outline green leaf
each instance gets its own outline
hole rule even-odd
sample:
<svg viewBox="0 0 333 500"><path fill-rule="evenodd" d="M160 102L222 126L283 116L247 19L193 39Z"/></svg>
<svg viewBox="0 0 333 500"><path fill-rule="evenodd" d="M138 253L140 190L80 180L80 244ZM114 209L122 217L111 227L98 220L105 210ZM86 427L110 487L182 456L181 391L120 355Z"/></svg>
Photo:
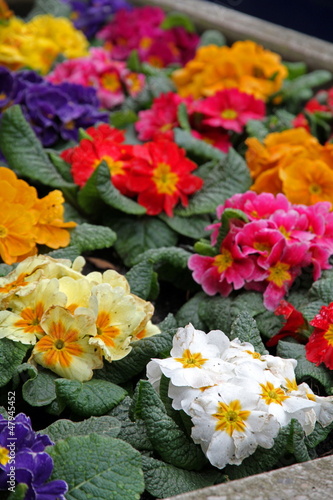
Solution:
<svg viewBox="0 0 333 500"><path fill-rule="evenodd" d="M292 423L290 423L286 426L281 428L277 437L275 438L273 447L269 449L265 449L258 447L254 454L253 454L244 460L241 465L237 466L233 465L229 465L223 470L230 480L238 479L271 470L273 467L285 453L289 440L291 431Z"/></svg>
<svg viewBox="0 0 333 500"><path fill-rule="evenodd" d="M307 67L305 63L303 62L286 62L284 61L283 63L286 67L288 71L288 78L289 80L293 80L298 77L304 75L307 71Z"/></svg>
<svg viewBox="0 0 333 500"><path fill-rule="evenodd" d="M154 272L152 263L148 261L143 261L132 267L128 273L126 274L126 278L130 285L131 291L134 294L145 300L149 298L151 290L153 285L153 280L156 285L157 278L157 274Z"/></svg>
<svg viewBox="0 0 333 500"><path fill-rule="evenodd" d="M201 239L195 243L194 246L194 251L200 255L215 257L217 253L216 251L209 240L205 239Z"/></svg>
<svg viewBox="0 0 333 500"><path fill-rule="evenodd" d="M328 394L333 394L333 375L331 370L326 369L323 365L317 366L306 359L305 350L305 346L298 344L279 340L277 351L278 356L285 358L293 358L297 360L297 365L295 369L295 372L298 383L305 381L310 378L316 380L322 384Z"/></svg>
<svg viewBox="0 0 333 500"><path fill-rule="evenodd" d="M175 27L183 27L186 31L190 33L194 33L195 31L195 27L193 23L186 15L179 12L174 11L170 11L172 12L169 12L164 20L160 26L161 29L167 30L171 29Z"/></svg>
<svg viewBox="0 0 333 500"><path fill-rule="evenodd" d="M80 436L95 433L104 436L117 437L121 428L121 422L115 418L107 415L99 417L91 417L80 422L72 422L71 420L63 419L58 420L39 432L47 434L52 441L56 442L62 439L64 439L70 436Z"/></svg>
<svg viewBox="0 0 333 500"><path fill-rule="evenodd" d="M126 395L126 391L120 387L108 381L93 379L84 383L74 380L56 379L56 392L60 399L64 401L75 414L85 417L103 415L122 401Z"/></svg>
<svg viewBox="0 0 333 500"><path fill-rule="evenodd" d="M144 489L144 484L141 466L141 455L128 444L118 439L94 434L86 436L72 436L58 442L55 446L46 448L47 453L53 458L54 467L51 479L62 479L66 481L69 488L66 496L66 500L83 500L87 499L110 500L110 494L113 500L139 500L140 496Z"/></svg>
<svg viewBox="0 0 333 500"><path fill-rule="evenodd" d="M8 339L4 338L0 340L0 387L1 387L8 383L15 373L18 367L21 363L27 352L31 347L30 345L26 345L19 342L15 342Z"/></svg>
<svg viewBox="0 0 333 500"><path fill-rule="evenodd" d="M225 477L219 471L211 470L201 472L184 470L174 466L143 455L142 460L146 489L155 498L161 498L172 497L175 495L180 495L187 492L203 488L215 484L219 478L221 483Z"/></svg>
<svg viewBox="0 0 333 500"><path fill-rule="evenodd" d="M203 454L199 446L194 444L192 440L187 436L167 414L163 404L157 393L149 382L145 380L140 380L139 385L138 406L140 414L140 418L145 422L148 436L155 450L161 457L165 461L177 467L188 470L199 470L207 463L207 459Z"/></svg>
<svg viewBox="0 0 333 500"><path fill-rule="evenodd" d="M313 284L309 292L309 297L310 301L321 301L323 305L327 305L333 301L333 277L329 277L327 278L323 278L313 283Z"/></svg>
<svg viewBox="0 0 333 500"><path fill-rule="evenodd" d="M180 308L176 314L177 323L181 327L185 327L187 324L192 323L195 329L199 329L205 331L207 327L200 317L198 312L200 303L206 298L206 293L200 292L193 297L189 300Z"/></svg>
<svg viewBox="0 0 333 500"><path fill-rule="evenodd" d="M257 138L261 142L266 136L269 132L269 130L264 123L260 120L249 120L246 124L246 131L249 136Z"/></svg>
<svg viewBox="0 0 333 500"><path fill-rule="evenodd" d="M221 46L226 45L226 39L223 34L219 31L218 30L208 29L210 30L205 30L201 36L199 44L199 47L203 46L212 45Z"/></svg>
<svg viewBox="0 0 333 500"><path fill-rule="evenodd" d="M215 166L204 183L202 189L193 195L190 200L187 208L177 209L175 211L176 215L189 215L207 213L215 213L217 206L224 203L226 199L237 193L245 192L251 186L252 182L247 165L242 157L232 149L229 149L228 155L224 155L223 161Z"/></svg>
<svg viewBox="0 0 333 500"><path fill-rule="evenodd" d="M74 228L71 232L71 245L74 245L78 247L81 254L82 253L88 251L111 247L114 243L117 237L115 232L108 227L103 226L99 226L86 223L83 223Z"/></svg>
<svg viewBox="0 0 333 500"><path fill-rule="evenodd" d="M127 67L132 71L135 72L140 73L141 71L141 64L138 52L137 50L132 50L126 62Z"/></svg>
<svg viewBox="0 0 333 500"><path fill-rule="evenodd" d="M186 150L190 154L196 157L200 158L204 160L223 160L226 155L218 149L205 142L195 138L187 130L183 130L179 128L175 128L174 131L175 137L175 141L178 145Z"/></svg>
<svg viewBox="0 0 333 500"><path fill-rule="evenodd" d="M305 442L306 446L310 449L314 449L318 444L325 440L330 433L333 429L333 422L324 428L319 422L316 422L315 427L312 433L309 435L305 437Z"/></svg>
<svg viewBox="0 0 333 500"><path fill-rule="evenodd" d="M31 20L34 17L38 15L50 14L55 17L69 17L71 9L70 9L69 5L64 4L61 0L37 0L34 2L34 6L27 17L27 20Z"/></svg>
<svg viewBox="0 0 333 500"><path fill-rule="evenodd" d="M188 217L183 217L175 215L173 217L169 217L165 214L160 214L159 217L162 220L173 230L182 235L188 237L195 239L199 239L207 234L205 230L206 227L210 222L206 215L200 215Z"/></svg>
<svg viewBox="0 0 333 500"><path fill-rule="evenodd" d="M3 263L1 264L0 265L0 277L6 276L10 272L14 270L15 266L13 265L8 265Z"/></svg>
<svg viewBox="0 0 333 500"><path fill-rule="evenodd" d="M207 297L199 303L198 312L199 317L207 326L208 330L212 330L217 329L222 330L227 336L231 329L232 319L230 315L230 311L232 300L230 297L223 298L219 296L217 297Z"/></svg>
<svg viewBox="0 0 333 500"><path fill-rule="evenodd" d="M141 254L134 260L134 264L144 260L148 260L154 264L159 265L166 264L174 267L183 269L187 267L187 262L189 257L191 253L180 247L164 247L162 248L152 249L145 252Z"/></svg>
<svg viewBox="0 0 333 500"><path fill-rule="evenodd" d="M71 166L64 160L58 155L56 151L48 150L48 155L51 161L63 179L64 179L68 182L73 183L73 179L70 170Z"/></svg>
<svg viewBox="0 0 333 500"><path fill-rule="evenodd" d="M46 370L44 371L39 371L31 378L24 383L22 389L22 395L24 400L32 406L36 406L38 407L45 406L49 404L56 399L56 391L55 380L59 377L52 372Z"/></svg>
<svg viewBox="0 0 333 500"><path fill-rule="evenodd" d="M239 314L232 324L231 328L230 337L231 340L237 338L243 342L250 342L254 347L255 351L261 354L268 354L262 342L259 330L257 327L256 322L249 313L249 312L245 310Z"/></svg>
<svg viewBox="0 0 333 500"><path fill-rule="evenodd" d="M177 118L181 128L189 132L191 131L191 127L189 122L189 118L187 110L185 103L180 103L178 107L177 114Z"/></svg>
<svg viewBox="0 0 333 500"><path fill-rule="evenodd" d="M307 447L305 443L305 434L303 429L300 423L295 419L291 419L291 430L289 438L289 443L287 447L288 451L294 455L297 462L305 462L311 459L310 455L309 455Z"/></svg>
<svg viewBox="0 0 333 500"><path fill-rule="evenodd" d="M78 201L82 209L89 214L95 214L96 210L100 209L102 204L104 203L123 212L138 215L145 213L146 209L132 200L124 196L115 188L110 180L110 171L105 161L102 161L78 194Z"/></svg>
<svg viewBox="0 0 333 500"><path fill-rule="evenodd" d="M64 179L49 159L40 142L26 120L19 105L15 105L8 108L2 115L0 127L0 147L10 167L22 176L27 177L46 185L56 188L72 188L76 190L75 184L69 182Z"/></svg>
<svg viewBox="0 0 333 500"><path fill-rule="evenodd" d="M28 489L28 485L24 483L19 483L15 485L15 490L8 495L7 500L24 500L26 497L26 493Z"/></svg>
<svg viewBox="0 0 333 500"><path fill-rule="evenodd" d="M248 218L244 212L238 209L226 208L223 212L221 220L221 224L218 235L216 246L217 250L219 253L222 242L225 238L230 230L230 225L233 220L238 220L246 222L249 222Z"/></svg>
<svg viewBox="0 0 333 500"><path fill-rule="evenodd" d="M292 80L285 80L282 90L282 94L285 99L295 98L302 99L304 90L309 95L308 91L312 88L322 86L328 82L332 79L332 75L329 71L323 70L316 70L309 73L300 76ZM310 95L311 97L312 93L311 91Z"/></svg>
<svg viewBox="0 0 333 500"><path fill-rule="evenodd" d="M111 224L112 228L117 232L117 240L115 244L115 248L127 266L132 266L138 255L148 250L163 247L175 246L178 238L174 231L167 226L164 222L155 217L144 216L140 218L120 217Z"/></svg>
<svg viewBox="0 0 333 500"><path fill-rule="evenodd" d="M163 72L159 71L159 73L155 75L147 77L146 84L153 98L159 97L159 95L163 93L173 92L177 91L171 79L166 75Z"/></svg>
<svg viewBox="0 0 333 500"><path fill-rule="evenodd" d="M72 261L74 261L77 257L81 255L81 252L79 248L75 245L70 245L70 246L49 252L48 251L47 255L55 259L68 259Z"/></svg>
<svg viewBox="0 0 333 500"><path fill-rule="evenodd" d="M110 122L112 126L118 129L123 129L127 128L127 126L132 124L136 122L138 118L137 114L132 110L128 109L129 110L125 110L115 111L110 114Z"/></svg>
<svg viewBox="0 0 333 500"><path fill-rule="evenodd" d="M158 326L161 328L161 333L151 337L145 338L132 343L132 350L126 357L118 361L112 363L104 362L104 366L102 369L95 372L95 378L113 381L115 383L123 383L129 380L143 371L151 358L158 357L160 353L169 352L172 346L172 342L177 326L175 319L174 319L171 314L164 328L162 323Z"/></svg>
<svg viewBox="0 0 333 500"><path fill-rule="evenodd" d="M110 412L111 415L121 422L121 427L120 432L117 437L127 442L136 449L139 450L152 451L153 449L152 445L147 435L146 427L143 421L139 420L136 422L131 421L129 417L129 410L131 406L132 402L131 398L127 396L121 403Z"/></svg>

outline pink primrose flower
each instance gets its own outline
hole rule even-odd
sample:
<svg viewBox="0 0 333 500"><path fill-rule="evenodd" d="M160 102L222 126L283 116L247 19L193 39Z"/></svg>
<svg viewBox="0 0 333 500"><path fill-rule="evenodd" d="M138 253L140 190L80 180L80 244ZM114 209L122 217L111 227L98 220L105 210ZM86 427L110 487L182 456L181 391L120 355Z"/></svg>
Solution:
<svg viewBox="0 0 333 500"><path fill-rule="evenodd" d="M242 92L235 88L220 90L214 96L206 98L197 102L196 108L197 112L202 113L204 117L203 123L213 127L221 127L238 133L242 132L245 124L251 119L262 119L265 115L266 111L264 101L257 99L252 95Z"/></svg>
<svg viewBox="0 0 333 500"><path fill-rule="evenodd" d="M275 211L280 209L286 211L290 210L292 205L282 193L277 194L276 197L271 193L260 193L259 195L252 191L248 191L242 194L236 194L227 200L224 205L217 206L217 216L220 218L225 208L234 208L242 210L247 215L250 220L266 219L270 217Z"/></svg>

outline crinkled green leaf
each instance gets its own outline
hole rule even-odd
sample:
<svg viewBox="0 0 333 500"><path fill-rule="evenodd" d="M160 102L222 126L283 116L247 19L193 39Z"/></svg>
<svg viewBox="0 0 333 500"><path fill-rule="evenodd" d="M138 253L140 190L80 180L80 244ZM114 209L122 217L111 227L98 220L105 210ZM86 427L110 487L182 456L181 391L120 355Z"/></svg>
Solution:
<svg viewBox="0 0 333 500"><path fill-rule="evenodd" d="M58 442L55 446L46 448L47 452L53 457L54 467L51 479L62 479L66 481L69 489L66 495L66 500L87 500L88 498L102 500L110 500L110 494L113 500L139 500L140 496L144 489L144 484L140 453L135 450L128 444L118 439L94 434L86 436L72 436Z"/></svg>
<svg viewBox="0 0 333 500"><path fill-rule="evenodd" d="M174 131L175 137L175 141L180 147L184 148L187 152L195 157L200 158L204 160L223 160L226 155L218 149L205 142L195 138L191 133L186 130L183 130L179 128L175 128Z"/></svg>
<svg viewBox="0 0 333 500"><path fill-rule="evenodd" d="M260 120L249 120L246 124L246 131L249 136L257 138L261 142L266 136L269 132L269 130L264 123Z"/></svg>
<svg viewBox="0 0 333 500"><path fill-rule="evenodd" d="M110 412L110 414L121 422L121 427L120 432L117 437L127 442L136 449L140 451L143 450L148 451L152 451L153 449L152 445L147 435L146 427L143 421L139 420L136 422L130 420L129 415L129 410L132 403L131 398L127 396L123 401Z"/></svg>
<svg viewBox="0 0 333 500"><path fill-rule="evenodd" d="M194 244L194 251L200 255L215 257L217 253L215 249L209 240L202 238Z"/></svg>
<svg viewBox="0 0 333 500"><path fill-rule="evenodd" d="M314 282L309 292L309 299L312 301L321 301L323 305L327 305L333 301L333 276L329 276L331 277L323 278L315 282Z"/></svg>
<svg viewBox="0 0 333 500"><path fill-rule="evenodd" d="M46 370L44 371L40 371L31 378L24 383L22 389L22 395L24 400L32 406L36 406L38 407L45 406L49 404L56 399L56 393L55 380L59 377L51 371Z"/></svg>
<svg viewBox="0 0 333 500"><path fill-rule="evenodd" d="M259 330L263 337L267 338L271 338L273 335L277 334L282 327L285 321L285 319L281 316L274 315L271 311L265 311L257 315L256 315L255 319ZM262 298L262 294L257 294L261 295Z"/></svg>
<svg viewBox="0 0 333 500"><path fill-rule="evenodd" d="M103 369L95 371L95 378L113 381L115 383L123 383L129 380L144 370L151 358L156 357L161 353L166 352L170 352L172 345L172 340L175 333L177 324L171 313L160 325L161 333L151 337L144 338L138 341L132 343L132 350L126 357L116 362L110 363L105 361Z"/></svg>
<svg viewBox="0 0 333 500"><path fill-rule="evenodd" d="M178 107L177 113L177 117L179 124L182 129L187 131L190 132L191 130L191 125L190 127L188 112L185 103L180 103Z"/></svg>
<svg viewBox="0 0 333 500"><path fill-rule="evenodd" d="M284 67L285 65L288 71L288 79L291 80L303 75L307 72L307 67L305 63L303 62L289 62L283 61Z"/></svg>
<svg viewBox="0 0 333 500"><path fill-rule="evenodd" d="M279 340L277 351L278 356L285 358L293 358L297 360L297 365L295 369L295 372L298 383L305 381L310 378L317 380L324 387L328 394L333 394L333 376L332 371L325 368L323 364L317 366L306 359L305 346L298 344Z"/></svg>
<svg viewBox="0 0 333 500"><path fill-rule="evenodd" d="M8 265L3 263L1 264L0 265L0 277L6 276L10 272L16 267L13 265Z"/></svg>
<svg viewBox="0 0 333 500"><path fill-rule="evenodd" d="M292 424L290 423L286 426L281 428L277 437L275 438L273 447L269 449L258 447L254 454L245 459L239 466L233 465L229 465L223 470L230 480L238 479L271 470L274 465L277 464L280 459L285 453L288 445Z"/></svg>
<svg viewBox="0 0 333 500"><path fill-rule="evenodd" d="M300 307L299 310L303 315L305 319L309 322L313 319L316 314L318 314L322 306L324 305L322 300L316 300L318 301L309 302L309 303L305 305Z"/></svg>
<svg viewBox="0 0 333 500"><path fill-rule="evenodd" d="M138 403L140 414L140 418L145 422L147 433L155 451L159 454L164 461L182 469L191 470L199 470L208 462L199 446L194 444L192 440L186 435L168 415L160 398L150 383L145 380L140 380L139 385Z"/></svg>
<svg viewBox="0 0 333 500"><path fill-rule="evenodd" d="M177 247L163 247L165 248L152 249L147 251L140 255L134 260L134 264L144 260L148 260L156 265L168 264L177 268L186 268L188 259L191 254L183 248Z"/></svg>
<svg viewBox="0 0 333 500"><path fill-rule="evenodd" d="M294 455L297 462L303 462L307 461L311 459L305 441L305 434L303 429L300 423L295 419L291 419L290 431L289 442L287 446L288 451Z"/></svg>
<svg viewBox="0 0 333 500"><path fill-rule="evenodd" d="M221 46L226 45L226 39L223 34L219 31L218 30L208 29L210 30L205 30L202 34L200 38L199 47L203 46L212 45Z"/></svg>
<svg viewBox="0 0 333 500"><path fill-rule="evenodd" d="M115 111L110 114L110 122L112 126L118 129L125 129L127 126L132 124L136 122L138 118L138 116L134 111L129 109L125 110Z"/></svg>
<svg viewBox="0 0 333 500"><path fill-rule="evenodd" d="M176 318L177 322L180 327L185 327L187 324L192 323L195 329L199 329L204 331L206 330L206 326L204 322L199 315L199 306L203 300L205 300L206 296L203 292L199 292L193 297L189 300L180 308L176 314Z"/></svg>
<svg viewBox="0 0 333 500"><path fill-rule="evenodd" d="M7 500L23 500L26 498L26 494L28 487L28 485L24 483L19 483L15 485L15 490L11 492L7 498Z"/></svg>
<svg viewBox="0 0 333 500"><path fill-rule="evenodd" d="M223 160L213 168L210 174L204 183L202 189L193 195L190 200L187 208L178 209L174 210L176 215L189 215L207 213L215 213L217 206L224 203L226 199L237 193L244 192L251 186L252 182L247 165L243 159L236 151L231 148L226 156L223 153Z"/></svg>
<svg viewBox="0 0 333 500"><path fill-rule="evenodd" d="M148 76L146 83L147 87L154 98L159 97L161 93L175 92L176 89L171 79L166 76L161 70L158 74L152 76Z"/></svg>
<svg viewBox="0 0 333 500"><path fill-rule="evenodd" d="M28 350L31 349L31 345L26 345L19 342L15 342L6 338L2 338L0 341L0 387L4 386L12 377L15 373L19 365L20 365Z"/></svg>
<svg viewBox="0 0 333 500"><path fill-rule="evenodd" d="M205 230L206 226L211 222L208 220L206 215L199 215L188 217L182 217L175 215L173 217L169 217L165 214L161 214L159 217L172 229L181 235L189 237L194 239L198 239L205 236L208 233Z"/></svg>
<svg viewBox="0 0 333 500"><path fill-rule="evenodd" d="M70 13L70 8L68 4L66 4L60 0L37 0L34 2L34 6L27 17L27 20L31 20L34 17L38 15L50 14L55 17L69 17Z"/></svg>
<svg viewBox="0 0 333 500"><path fill-rule="evenodd" d="M146 209L132 200L124 196L115 188L110 180L110 171L105 161L101 161L100 165L95 170L85 185L78 193L78 202L82 209L88 214L94 214L105 204L126 213L139 215L145 213Z"/></svg>
<svg viewBox="0 0 333 500"><path fill-rule="evenodd" d="M81 224L87 222L86 218L82 216L82 214L78 212L78 210L68 203L66 201L64 204L65 211L64 215L64 219L66 222L73 221L79 224Z"/></svg>
<svg viewBox="0 0 333 500"><path fill-rule="evenodd" d="M71 188L76 190L76 185L65 180L60 174L48 157L39 140L25 118L19 105L13 105L3 112L0 125L0 147L10 167L20 175L27 177L46 185L55 188Z"/></svg>
<svg viewBox="0 0 333 500"><path fill-rule="evenodd" d="M98 417L91 417L80 422L75 422L65 419L59 419L44 429L38 432L47 434L52 441L56 442L62 439L64 439L70 436L77 436L86 435L94 433L105 436L113 437L117 437L121 428L121 422L115 418L108 415Z"/></svg>
<svg viewBox="0 0 333 500"><path fill-rule="evenodd" d="M189 18L188 16L182 13L176 11L172 11L168 13L166 17L160 26L161 29L167 30L171 29L175 27L183 27L187 32L194 33L195 31L195 27L193 23Z"/></svg>
<svg viewBox="0 0 333 500"><path fill-rule="evenodd" d="M230 337L232 339L239 338L240 341L245 342L250 342L254 347L255 351L261 354L268 354L261 339L260 333L255 321L248 311L244 310L245 311L240 312L232 324L231 328Z"/></svg>
<svg viewBox="0 0 333 500"><path fill-rule="evenodd" d="M145 300L149 298L152 287L154 281L156 287L157 277L157 273L154 272L153 265L150 261L143 261L132 267L128 273L126 274L126 278L130 285L131 291L134 294Z"/></svg>
<svg viewBox="0 0 333 500"><path fill-rule="evenodd" d="M104 414L121 402L127 394L125 390L111 382L104 380L93 379L83 383L76 380L56 379L56 392L58 397L62 399L71 410L78 415L85 417L94 416L99 416Z"/></svg>
<svg viewBox="0 0 333 500"><path fill-rule="evenodd" d="M333 422L324 428L319 422L316 422L315 427L312 433L309 435L305 437L305 442L306 446L310 449L314 449L318 444L325 440L333 429Z"/></svg>
<svg viewBox="0 0 333 500"><path fill-rule="evenodd" d="M89 224L87 223L83 223L71 230L71 245L76 245L79 249L81 253L87 251L88 251L111 247L114 243L117 237L115 232L108 227Z"/></svg>
<svg viewBox="0 0 333 500"><path fill-rule="evenodd" d="M292 80L285 80L283 85L282 92L283 96L288 99L300 97L300 95L303 90L308 90L317 87L321 86L328 82L333 78L331 72L324 70L316 70L309 73L300 76Z"/></svg>
<svg viewBox="0 0 333 500"><path fill-rule="evenodd" d="M70 259L68 260L74 261L77 257L81 255L81 252L78 246L74 245L71 245L65 248L61 248L47 253L47 255L55 259Z"/></svg>
<svg viewBox="0 0 333 500"><path fill-rule="evenodd" d="M182 494L191 491L214 485L217 481L221 482L226 478L218 470L209 470L200 472L184 470L155 459L143 455L142 460L146 489L155 498L164 498Z"/></svg>
<svg viewBox="0 0 333 500"><path fill-rule="evenodd" d="M208 297L199 303L198 311L199 317L207 326L208 330L213 330L217 329L222 330L227 336L231 329L232 319L230 315L230 310L232 302L232 299L228 297L224 298L219 296L217 297Z"/></svg>
<svg viewBox="0 0 333 500"><path fill-rule="evenodd" d="M246 310L253 317L257 320L257 316L267 311L263 303L263 299L262 294L257 292L251 291L248 291L240 293L233 298L231 308L231 315L234 320L240 312ZM270 314L273 316L273 313Z"/></svg>
<svg viewBox="0 0 333 500"><path fill-rule="evenodd" d="M217 250L219 253L222 242L225 238L229 232L230 226L233 220L238 220L242 221L246 223L249 222L248 218L242 210L230 208L226 208L223 212L221 219L221 225L219 229L216 246Z"/></svg>
<svg viewBox="0 0 333 500"><path fill-rule="evenodd" d="M138 218L122 217L117 221L112 222L111 227L117 232L117 240L115 244L115 248L127 266L132 266L138 255L148 250L163 247L174 246L177 242L177 234L162 221L157 218L147 216Z"/></svg>

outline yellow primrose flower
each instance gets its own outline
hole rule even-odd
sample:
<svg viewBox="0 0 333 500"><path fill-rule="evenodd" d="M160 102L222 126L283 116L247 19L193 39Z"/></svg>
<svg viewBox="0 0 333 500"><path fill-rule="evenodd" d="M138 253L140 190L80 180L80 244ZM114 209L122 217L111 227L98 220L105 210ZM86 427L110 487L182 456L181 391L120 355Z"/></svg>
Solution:
<svg viewBox="0 0 333 500"><path fill-rule="evenodd" d="M141 339L150 337L155 335L161 333L160 329L149 320L144 328L137 332L133 334L132 342L137 340L141 340Z"/></svg>
<svg viewBox="0 0 333 500"><path fill-rule="evenodd" d="M89 273L86 277L89 281L93 282L96 284L108 283L111 287L119 287L123 288L126 293L130 293L130 287L128 282L126 278L122 275L115 271L110 269L104 272L103 274L99 272L93 272Z"/></svg>
<svg viewBox="0 0 333 500"><path fill-rule="evenodd" d="M50 307L55 305L64 306L67 300L64 293L59 292L59 287L58 280L54 278L53 280L44 279L38 282L35 288L28 295L20 296L12 296L7 305L10 310L0 311L0 338L8 338L14 341L19 341L25 344L35 344L37 340L46 335L40 324L44 314Z"/></svg>
<svg viewBox="0 0 333 500"><path fill-rule="evenodd" d="M46 335L39 340L32 351L32 355L29 361L34 361L46 368L50 369L62 377L72 379L78 380L82 382L91 379L93 375L93 369L97 369L103 366L102 358L99 349L94 346L89 344L89 340L96 332L96 327L94 322L94 318L90 315L73 315L65 309L59 306L55 306L48 310L43 319L41 325Z"/></svg>
<svg viewBox="0 0 333 500"><path fill-rule="evenodd" d="M95 286L92 290L92 295L90 305L94 315L97 331L97 335L89 339L89 344L99 346L102 350L105 357L108 361L118 360L123 358L130 352L131 348L129 345L133 333L138 329L145 317L145 311L139 305L133 295L127 293L120 287L113 288L109 284L106 283Z"/></svg>
<svg viewBox="0 0 333 500"><path fill-rule="evenodd" d="M92 287L95 285L84 277L80 279L76 280L69 276L65 276L59 279L59 290L66 295L66 302L65 307L73 314L78 307L88 308L91 294Z"/></svg>

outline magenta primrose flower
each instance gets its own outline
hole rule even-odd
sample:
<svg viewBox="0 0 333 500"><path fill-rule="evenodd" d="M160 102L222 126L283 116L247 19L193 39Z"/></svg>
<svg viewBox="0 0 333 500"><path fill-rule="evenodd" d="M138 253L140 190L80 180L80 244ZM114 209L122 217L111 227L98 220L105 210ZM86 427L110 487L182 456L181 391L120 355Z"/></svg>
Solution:
<svg viewBox="0 0 333 500"><path fill-rule="evenodd" d="M202 286L203 290L209 295L219 294L226 296L234 290L244 289L262 291L265 308L274 311L304 268L312 264L313 272L313 279L317 280L321 275L322 270L331 268L329 258L333 253L333 217L329 203L321 202L311 206L293 205L281 193L276 196L267 193L257 194L253 192L247 192L243 194L236 194L216 209L220 221L224 210L230 208L242 210L248 218L247 222L236 218L231 220L229 232L218 248L216 247L221 223L212 224L205 229L213 230L211 237L211 243L217 255L213 256L192 255L188 262L188 266L193 272L193 279ZM315 214L321 221L313 226Z"/></svg>

